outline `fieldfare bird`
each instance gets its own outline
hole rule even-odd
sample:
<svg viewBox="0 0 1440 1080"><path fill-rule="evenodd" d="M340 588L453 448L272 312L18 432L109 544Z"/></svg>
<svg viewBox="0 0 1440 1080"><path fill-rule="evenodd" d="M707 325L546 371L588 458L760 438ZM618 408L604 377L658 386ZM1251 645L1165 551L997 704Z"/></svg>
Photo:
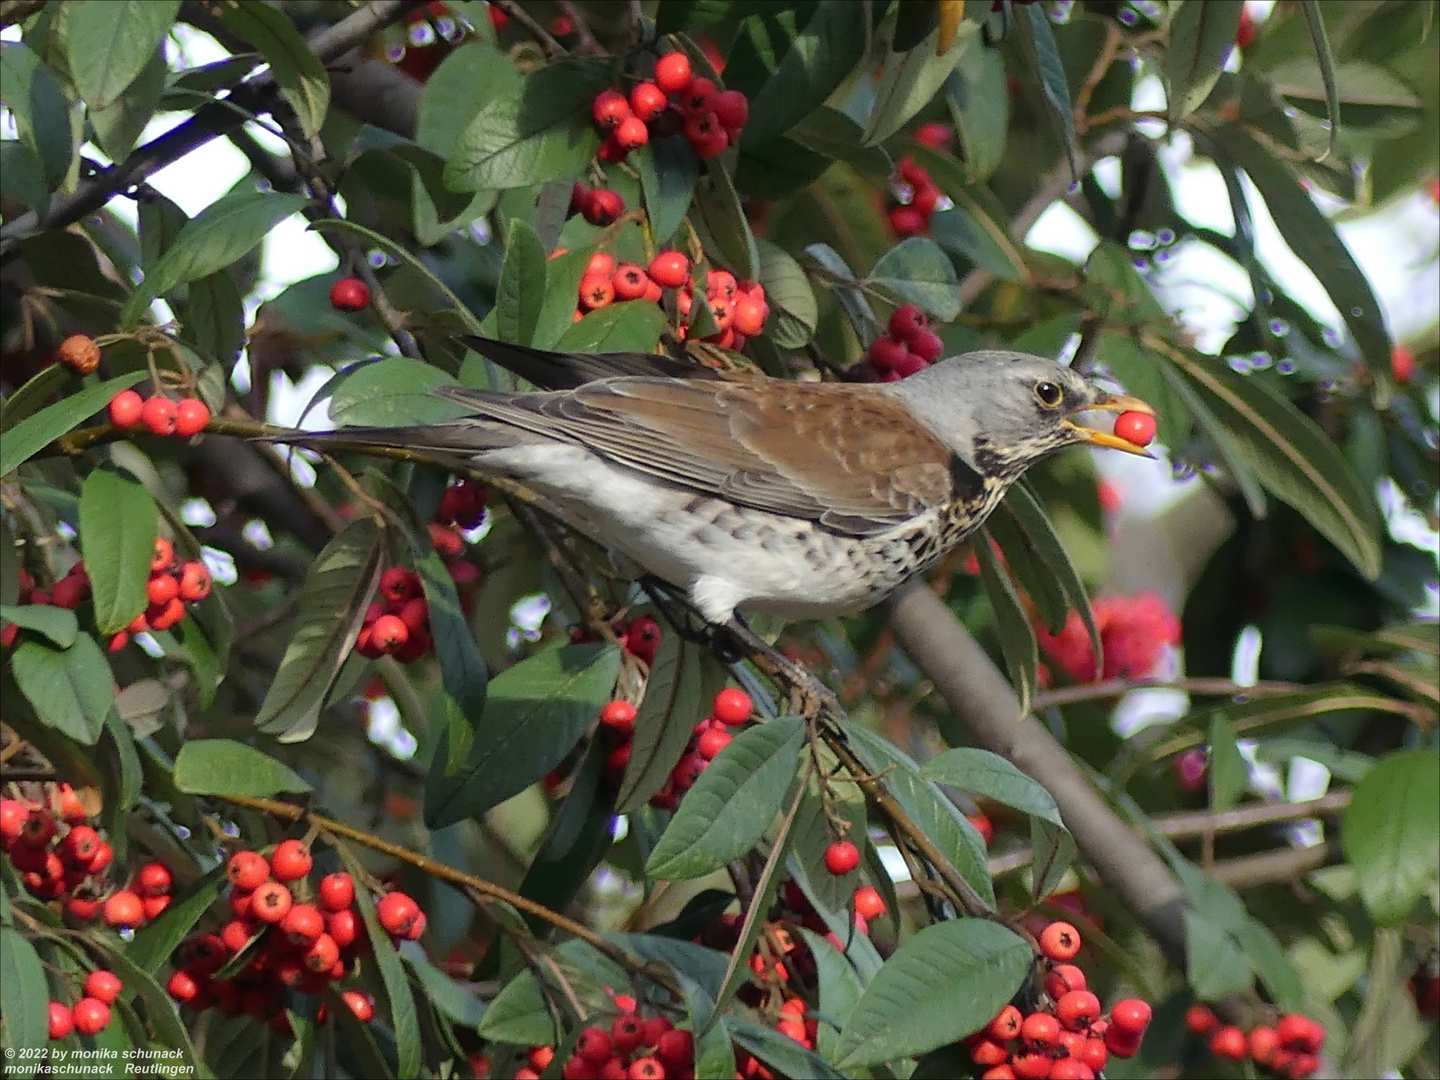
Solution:
<svg viewBox="0 0 1440 1080"><path fill-rule="evenodd" d="M1143 448L1075 419L1087 410L1154 412L1137 398L1107 393L1049 359L1012 351L986 350L949 357L899 382L884 384L816 383L722 374L675 359L646 354L556 354L469 337L464 343L541 390L511 393L446 386L435 391L465 407L466 415L452 421L416 427L356 428L280 440L325 448L403 447L514 480L535 494L544 510L685 595L694 609L714 624L730 624L737 608L801 619L868 608L973 533L1027 468L1064 447L1084 443L1145 455Z"/></svg>

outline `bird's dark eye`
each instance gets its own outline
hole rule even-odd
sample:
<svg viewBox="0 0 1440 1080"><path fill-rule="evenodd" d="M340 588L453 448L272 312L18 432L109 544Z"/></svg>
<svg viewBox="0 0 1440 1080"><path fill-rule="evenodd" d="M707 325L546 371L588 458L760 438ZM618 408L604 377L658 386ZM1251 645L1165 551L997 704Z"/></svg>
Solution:
<svg viewBox="0 0 1440 1080"><path fill-rule="evenodd" d="M1049 381L1041 381L1036 384L1034 391L1036 398L1043 407L1050 409L1058 407L1063 399L1063 391L1057 384Z"/></svg>

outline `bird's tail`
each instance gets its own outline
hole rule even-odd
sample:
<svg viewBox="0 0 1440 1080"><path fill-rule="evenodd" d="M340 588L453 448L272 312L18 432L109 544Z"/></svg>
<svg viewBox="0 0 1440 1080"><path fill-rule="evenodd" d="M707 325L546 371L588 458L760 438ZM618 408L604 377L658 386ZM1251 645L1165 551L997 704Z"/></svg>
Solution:
<svg viewBox="0 0 1440 1080"><path fill-rule="evenodd" d="M514 440L498 426L474 421L458 421L422 426L373 427L350 427L331 432L315 432L296 430L268 434L255 440L308 448L327 453L372 453L378 450L394 452L388 455L419 461L429 461L443 465L470 459L486 450L512 445Z"/></svg>

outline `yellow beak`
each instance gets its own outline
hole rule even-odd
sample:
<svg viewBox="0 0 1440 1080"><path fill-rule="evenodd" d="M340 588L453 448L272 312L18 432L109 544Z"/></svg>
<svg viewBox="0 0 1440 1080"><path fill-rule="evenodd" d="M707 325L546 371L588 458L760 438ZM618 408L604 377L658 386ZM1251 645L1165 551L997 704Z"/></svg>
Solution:
<svg viewBox="0 0 1440 1080"><path fill-rule="evenodd" d="M1078 432L1084 441L1096 446L1117 450L1139 456L1154 457L1145 448L1118 437L1111 432L1097 429L1077 423L1069 417L1062 422ZM1113 395L1101 391L1096 402L1076 412L1101 411L1119 413L1133 411L1155 416L1153 408L1140 399L1126 395Z"/></svg>

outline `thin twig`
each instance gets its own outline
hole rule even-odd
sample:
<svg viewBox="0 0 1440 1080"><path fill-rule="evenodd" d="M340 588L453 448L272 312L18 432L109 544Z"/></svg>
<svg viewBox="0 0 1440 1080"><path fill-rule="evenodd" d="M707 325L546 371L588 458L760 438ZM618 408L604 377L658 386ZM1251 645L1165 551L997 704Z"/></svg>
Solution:
<svg viewBox="0 0 1440 1080"><path fill-rule="evenodd" d="M544 28L517 3L512 0L492 0L495 6L524 28L539 45L547 60L553 60L567 55L567 50Z"/></svg>
<svg viewBox="0 0 1440 1080"><path fill-rule="evenodd" d="M1262 682L1246 685L1219 678L1198 678L1163 680L1117 678L1098 682L1078 685L1035 694L1033 707L1037 710L1088 701L1120 697L1135 690L1176 690L1204 696L1239 696L1254 697L1295 692L1305 689L1302 685L1282 682Z"/></svg>

